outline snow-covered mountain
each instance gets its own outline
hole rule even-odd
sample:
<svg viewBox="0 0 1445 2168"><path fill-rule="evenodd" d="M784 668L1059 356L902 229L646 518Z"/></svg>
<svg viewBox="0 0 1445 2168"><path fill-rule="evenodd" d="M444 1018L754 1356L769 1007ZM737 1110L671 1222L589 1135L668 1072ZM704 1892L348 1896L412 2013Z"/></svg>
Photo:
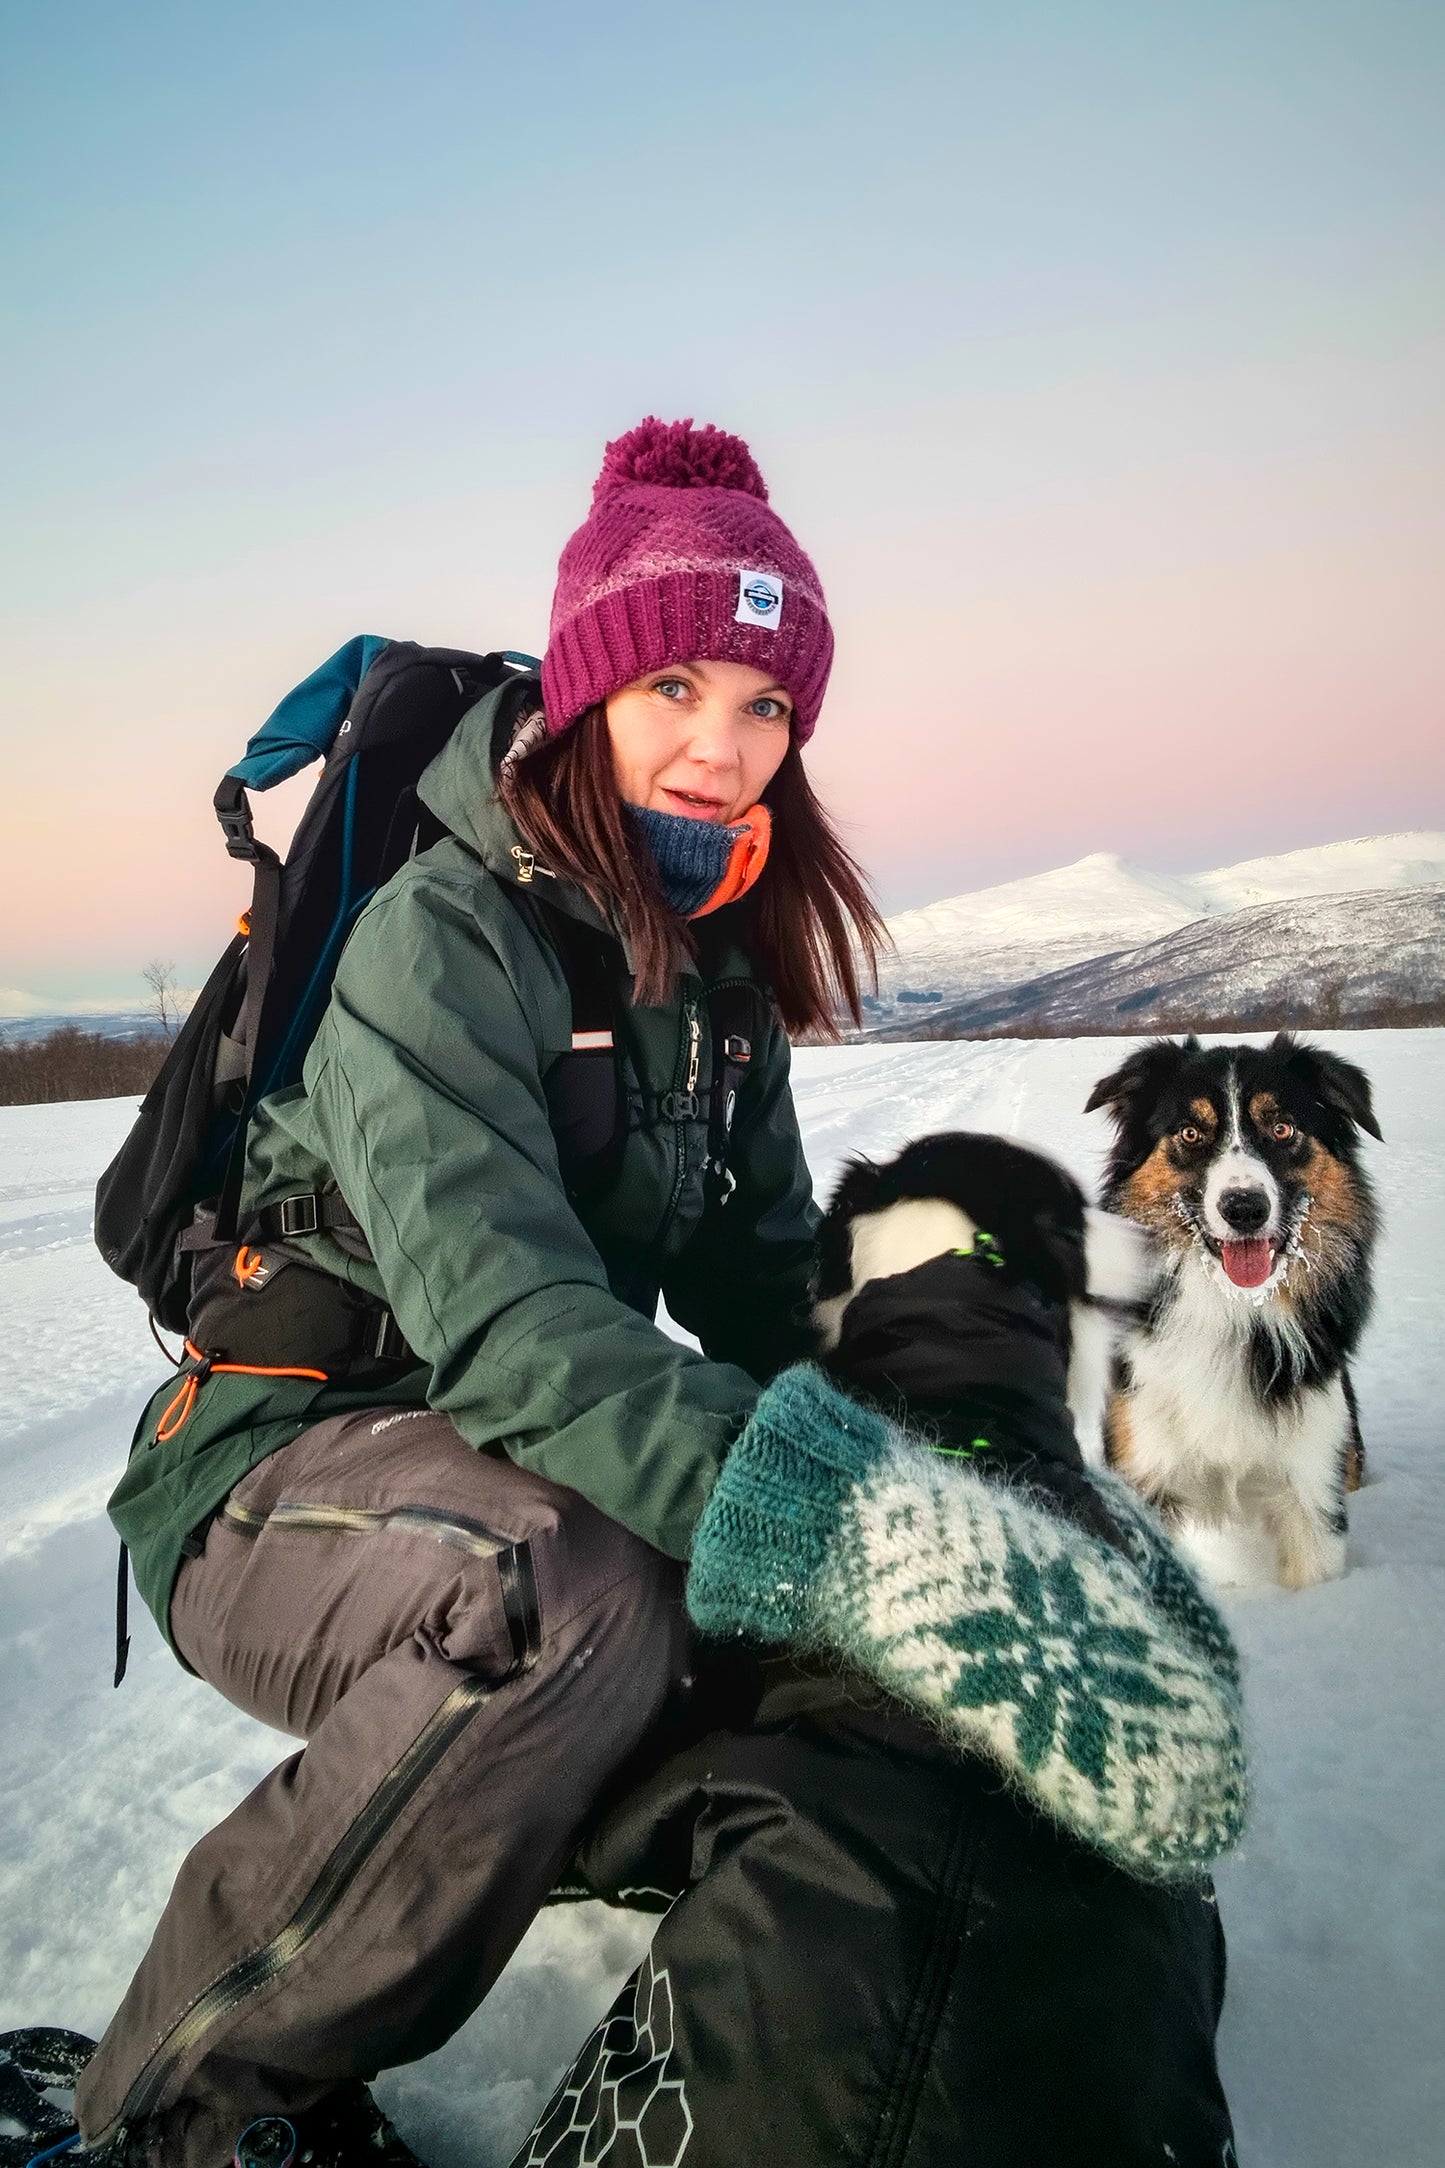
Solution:
<svg viewBox="0 0 1445 2168"><path fill-rule="evenodd" d="M963 998L910 1007L901 1020L883 1025L869 1035L891 1039L1060 1035L1135 1032L1438 1023L1445 1020L1445 888L1371 891L1260 905L1198 919L1153 941Z"/></svg>
<svg viewBox="0 0 1445 2168"><path fill-rule="evenodd" d="M62 1028L74 1028L93 1035L128 1040L155 1035L159 1028L155 1012L148 1010L99 1009L87 1006L63 1011L49 1009L0 1017L0 1045L34 1041L48 1037Z"/></svg>
<svg viewBox="0 0 1445 2168"><path fill-rule="evenodd" d="M1445 892L1445 831L1419 831L1332 844L1181 876L1154 873L1108 853L1094 853L1069 867L957 896L890 919L895 952L881 961L878 997L868 1003L865 1037L941 1036L1002 1026L984 1019L999 1010L1030 1029L1027 990L1076 966L1129 959L1132 978L1115 989L1119 1001L1151 984L1169 1007L1174 971L1200 970L1218 1003L1235 983L1267 1005L1276 988L1289 991L1299 961L1318 945L1331 949L1331 984L1346 989L1340 1017L1356 1014L1349 987L1374 983L1383 970L1397 995L1445 992L1438 946L1439 919L1425 895ZM1159 1028L1149 1016L1090 1008L1088 976L1066 987L1048 985L1041 998L1068 995L1070 1021L1041 1027L1081 1032ZM1420 910L1390 909L1387 897L1415 894ZM1256 968L1256 942L1274 959L1274 978ZM1405 942L1408 964L1389 970L1391 944ZM1337 899L1375 897L1356 914ZM1270 906L1292 907L1284 919L1255 916ZM1191 939L1170 946L1188 927Z"/></svg>

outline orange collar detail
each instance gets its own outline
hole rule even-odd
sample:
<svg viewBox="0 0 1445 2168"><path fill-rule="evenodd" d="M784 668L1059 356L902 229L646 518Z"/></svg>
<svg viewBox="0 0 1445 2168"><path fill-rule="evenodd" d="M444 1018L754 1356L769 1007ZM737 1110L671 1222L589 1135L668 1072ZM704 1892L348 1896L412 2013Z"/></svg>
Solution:
<svg viewBox="0 0 1445 2168"><path fill-rule="evenodd" d="M722 878L714 891L701 906L689 914L689 920L695 920L739 899L753 887L766 864L770 847L772 822L769 808L760 801L729 826L742 830L735 838Z"/></svg>

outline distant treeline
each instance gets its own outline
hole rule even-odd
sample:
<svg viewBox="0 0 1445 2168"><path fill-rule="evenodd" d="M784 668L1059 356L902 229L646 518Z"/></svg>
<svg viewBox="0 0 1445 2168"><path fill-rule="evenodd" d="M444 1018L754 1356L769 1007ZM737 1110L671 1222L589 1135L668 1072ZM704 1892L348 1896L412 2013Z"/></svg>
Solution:
<svg viewBox="0 0 1445 2168"><path fill-rule="evenodd" d="M865 1030L861 1038L875 1041L1087 1038L1097 1036L1196 1035L1207 1039L1282 1030L1296 1031L1434 1028L1445 1025L1445 995L1436 994L1413 999L1391 997L1357 1006L1329 998L1296 1006L1269 1001L1228 1011L1221 1009L1191 1010L1185 1003L1141 1013L1137 1011L1054 1021L1045 1016L1027 1014L990 1024L959 1027L923 1018L906 1029L896 1025L884 1032Z"/></svg>
<svg viewBox="0 0 1445 2168"><path fill-rule="evenodd" d="M1395 994L1372 999L1352 999L1343 990L1330 992L1297 1007L1265 1003L1202 1023L1170 1024L1171 1031L1192 1030L1200 1035L1287 1029L1292 1031L1431 1028L1445 1024L1445 993L1433 991L1413 995Z"/></svg>
<svg viewBox="0 0 1445 2168"><path fill-rule="evenodd" d="M32 1104L139 1095L148 1089L172 1043L162 1032L130 1039L100 1035L66 1024L40 1039L0 1044L0 1105Z"/></svg>

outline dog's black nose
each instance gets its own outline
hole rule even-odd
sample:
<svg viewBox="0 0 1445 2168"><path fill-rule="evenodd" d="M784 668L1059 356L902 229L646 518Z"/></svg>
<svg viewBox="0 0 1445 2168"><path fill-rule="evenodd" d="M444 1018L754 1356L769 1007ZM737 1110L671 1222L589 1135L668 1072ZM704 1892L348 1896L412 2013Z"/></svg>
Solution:
<svg viewBox="0 0 1445 2168"><path fill-rule="evenodd" d="M1270 1200L1263 1190L1251 1188L1239 1188L1223 1192L1218 1199L1218 1210L1227 1225L1241 1235L1254 1235L1264 1228L1270 1216Z"/></svg>

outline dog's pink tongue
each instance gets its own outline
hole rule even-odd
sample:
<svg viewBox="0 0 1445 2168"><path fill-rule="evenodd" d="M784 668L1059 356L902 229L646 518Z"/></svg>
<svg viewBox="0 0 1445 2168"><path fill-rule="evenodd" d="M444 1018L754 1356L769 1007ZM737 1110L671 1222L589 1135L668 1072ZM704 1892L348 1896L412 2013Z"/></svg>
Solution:
<svg viewBox="0 0 1445 2168"><path fill-rule="evenodd" d="M1225 1242L1222 1246L1222 1262L1229 1278L1237 1287L1252 1288L1262 1285L1270 1276L1274 1260L1272 1243L1264 1236Z"/></svg>

